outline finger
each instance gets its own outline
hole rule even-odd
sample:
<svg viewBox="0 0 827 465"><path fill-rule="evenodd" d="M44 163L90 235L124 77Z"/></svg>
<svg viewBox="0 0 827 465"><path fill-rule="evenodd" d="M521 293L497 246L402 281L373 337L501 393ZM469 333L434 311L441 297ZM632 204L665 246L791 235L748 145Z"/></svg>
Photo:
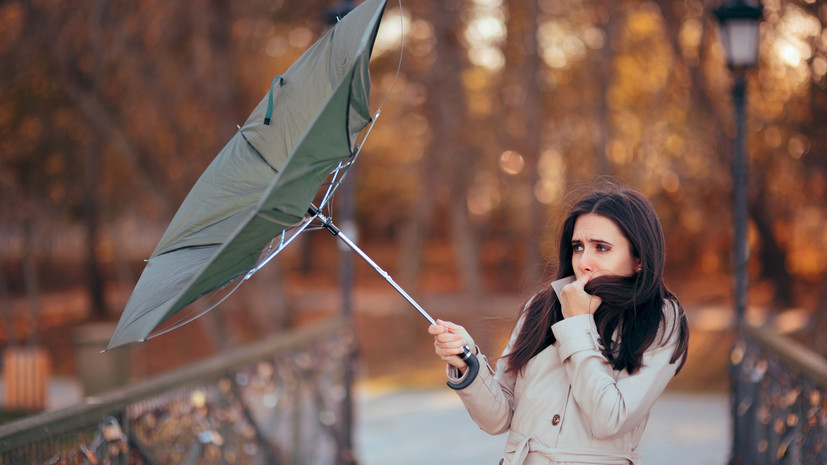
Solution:
<svg viewBox="0 0 827 465"><path fill-rule="evenodd" d="M579 291L583 291L585 285L588 279L587 275L584 275L579 278L567 284L561 288L561 294L571 295L575 294Z"/></svg>
<svg viewBox="0 0 827 465"><path fill-rule="evenodd" d="M441 351L447 355L458 355L463 352L464 343L460 343L448 344L441 344L437 346L437 349Z"/></svg>
<svg viewBox="0 0 827 465"><path fill-rule="evenodd" d="M438 323L439 323L446 328L449 332L454 333L465 333L466 331L464 327L451 322L439 320Z"/></svg>
<svg viewBox="0 0 827 465"><path fill-rule="evenodd" d="M446 349L455 352L461 349L466 343L465 339L454 335L440 335L435 338L435 344L437 347Z"/></svg>
<svg viewBox="0 0 827 465"><path fill-rule="evenodd" d="M467 368L467 364L459 357L454 356L450 358L444 359L445 362L452 366L456 368L461 372L464 372Z"/></svg>
<svg viewBox="0 0 827 465"><path fill-rule="evenodd" d="M568 300L572 299L581 294L585 292L583 284L578 280L568 284L561 289L561 298L564 300Z"/></svg>
<svg viewBox="0 0 827 465"><path fill-rule="evenodd" d="M456 345L456 339L453 337L445 337L445 335L439 335L435 337L435 343L440 347L452 347Z"/></svg>
<svg viewBox="0 0 827 465"><path fill-rule="evenodd" d="M463 352L461 348L447 348L436 345L435 347L435 351L438 356L447 362L450 359L458 358L458 355Z"/></svg>

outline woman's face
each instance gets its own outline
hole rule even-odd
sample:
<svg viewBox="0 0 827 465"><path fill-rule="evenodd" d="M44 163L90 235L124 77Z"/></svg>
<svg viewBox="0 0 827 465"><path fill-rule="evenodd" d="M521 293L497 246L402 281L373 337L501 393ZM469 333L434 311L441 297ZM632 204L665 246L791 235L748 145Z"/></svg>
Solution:
<svg viewBox="0 0 827 465"><path fill-rule="evenodd" d="M572 237L572 265L577 279L587 274L590 278L601 275L606 276L631 276L637 271L640 260L632 255L631 245L617 225L611 220L603 216L592 213L588 213L579 216L575 222Z"/></svg>

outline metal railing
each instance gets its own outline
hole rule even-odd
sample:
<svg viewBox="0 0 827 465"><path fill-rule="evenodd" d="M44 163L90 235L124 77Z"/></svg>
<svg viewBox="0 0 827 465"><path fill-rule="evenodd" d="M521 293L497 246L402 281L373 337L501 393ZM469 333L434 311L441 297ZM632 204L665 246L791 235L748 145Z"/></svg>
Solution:
<svg viewBox="0 0 827 465"><path fill-rule="evenodd" d="M772 464L827 464L827 361L795 341L766 329L741 324L738 338L731 354L733 441L731 464L767 465Z"/></svg>
<svg viewBox="0 0 827 465"><path fill-rule="evenodd" d="M110 463L115 464L196 464L219 463L232 465L285 464L326 465L346 462L351 427L346 403L350 401L347 368L355 343L352 331L338 318L316 326L296 329L110 393L77 406L33 416L0 426L0 464Z"/></svg>

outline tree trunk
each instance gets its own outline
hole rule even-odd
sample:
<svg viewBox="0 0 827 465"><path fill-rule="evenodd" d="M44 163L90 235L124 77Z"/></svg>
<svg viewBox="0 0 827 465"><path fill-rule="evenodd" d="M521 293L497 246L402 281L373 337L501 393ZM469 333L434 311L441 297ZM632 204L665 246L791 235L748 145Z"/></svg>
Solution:
<svg viewBox="0 0 827 465"><path fill-rule="evenodd" d="M464 290L471 292L479 292L481 285L476 239L470 226L466 201L467 190L474 171L473 157L469 153L462 137L463 124L467 123L465 92L460 80L466 62L465 51L459 40L460 24L459 3L424 2L417 5L417 11L430 19L436 39L435 61L420 77L428 90L425 112L431 129L431 137L420 164L420 193L402 233L402 242L400 258L400 278L407 283L416 283L421 270L424 245L430 236L442 232L443 228L434 226L435 218L447 216L447 229L451 234L449 238L453 243L458 269Z"/></svg>
<svg viewBox="0 0 827 465"><path fill-rule="evenodd" d="M0 259L0 313L5 330L5 334L10 346L17 345L18 342L14 325L14 317L12 305L8 290L5 269L2 259Z"/></svg>
<svg viewBox="0 0 827 465"><path fill-rule="evenodd" d="M84 90L76 83L64 79L61 83L68 94L72 98L83 115L95 136L105 140L113 146L114 152L118 154L127 165L137 185L136 187L142 194L152 198L162 211L167 212L173 211L168 190L163 187L142 164L140 151L131 141L129 136L124 130L119 117L112 112L108 111L106 107L93 92Z"/></svg>
<svg viewBox="0 0 827 465"><path fill-rule="evenodd" d="M523 110L525 119L525 133L522 139L521 153L525 160L524 177L526 185L524 190L527 194L528 229L524 241L523 271L524 282L533 287L537 285L543 277L543 261L540 249L546 217L543 213L545 209L538 199L534 189L540 178L538 168L542 144L543 113L540 106L541 99L540 82L540 66L539 45L537 41L539 9L536 1L530 1L524 13L527 17L521 39L525 45L525 54L522 75L524 92L526 97Z"/></svg>
<svg viewBox="0 0 827 465"><path fill-rule="evenodd" d="M764 189L753 189L753 195L749 195L749 214L761 239L760 256L760 263L762 264L761 277L769 280L773 283L775 292L773 298L774 305L778 307L789 307L793 302L793 287L792 278L786 267L787 259L786 251L782 248L775 238L773 230L774 219L770 213Z"/></svg>
<svg viewBox="0 0 827 465"><path fill-rule="evenodd" d="M417 167L416 175L419 181L419 190L418 194L405 223L401 229L399 263L398 265L400 280L408 286L409 292L416 296L419 285L424 244L432 231L433 214L436 203L436 191L439 185L439 181L437 177L438 169L438 162L433 149L434 142L433 138L428 146L423 152L421 160ZM424 0L411 5L412 16L421 17L428 17L432 2ZM430 69L422 70L410 69L405 72L415 80L429 85ZM430 110L433 97L429 94L425 105L430 127L434 127L437 122L430 118L434 112Z"/></svg>
<svg viewBox="0 0 827 465"><path fill-rule="evenodd" d="M605 26L605 32L606 40L600 52L594 54L597 86L598 90L595 111L595 118L598 123L599 130L595 148L596 164L599 176L614 174L613 166L609 159L607 149L611 139L610 111L607 100L611 84L612 68L614 64L614 52L612 46L612 42L619 19L616 0L608 0L606 4L607 12L607 18Z"/></svg>
<svg viewBox="0 0 827 465"><path fill-rule="evenodd" d="M432 230L433 215L436 202L436 192L439 186L437 162L434 150L429 149L424 151L418 174L420 189L416 202L412 207L413 211L408 220L402 229L399 264L399 271L401 282L408 284L415 295L422 266L423 247Z"/></svg>
<svg viewBox="0 0 827 465"><path fill-rule="evenodd" d="M243 304L251 318L256 336L261 337L272 334L281 329L289 327L292 321L292 315L291 308L285 288L282 262L277 257L256 273L252 279L245 286L251 287L253 291Z"/></svg>
<svg viewBox="0 0 827 465"><path fill-rule="evenodd" d="M28 217L23 220L24 240L22 259L22 263L24 283L28 304L29 328L28 343L31 345L38 345L40 341L39 338L39 319L40 295L39 281L36 262L37 258L35 254L35 249L33 245L33 221Z"/></svg>
<svg viewBox="0 0 827 465"><path fill-rule="evenodd" d="M100 165L99 144L93 139L85 146L84 161L84 192L83 215L86 233L86 249L87 289L90 301L90 318L94 320L106 320L108 315L105 297L105 283L97 250L99 239L99 195L98 186L100 171Z"/></svg>
<svg viewBox="0 0 827 465"><path fill-rule="evenodd" d="M467 204L467 191L475 172L474 159L463 136L464 126L468 122L466 107L465 90L460 80L467 59L466 52L459 39L461 21L458 3L447 5L443 2L435 2L432 19L437 46L435 61L430 71L431 81L429 87L428 101L433 138L431 150L441 167L439 185L448 187L447 192L450 198L446 201L450 218L449 226L452 231L451 235L464 291L476 296L482 289L478 252L474 230L469 223Z"/></svg>
<svg viewBox="0 0 827 465"><path fill-rule="evenodd" d="M500 128L500 137L505 143L502 150L515 150L523 159L524 164L521 172L516 175L505 175L504 185L517 183L516 189L508 189L511 198L506 207L505 217L511 226L504 231L509 248L508 254L514 266L519 267L518 274L500 267L511 276L502 278L511 281L516 276L521 276L523 286L536 287L543 276L543 262L540 248L545 217L543 213L545 209L533 191L540 179L538 167L543 142L542 137L543 117L540 84L540 60L537 36L539 8L536 1L510 0L508 4L507 27L508 33L504 49L506 67L503 76L501 107L493 125ZM506 123L500 124L503 119Z"/></svg>

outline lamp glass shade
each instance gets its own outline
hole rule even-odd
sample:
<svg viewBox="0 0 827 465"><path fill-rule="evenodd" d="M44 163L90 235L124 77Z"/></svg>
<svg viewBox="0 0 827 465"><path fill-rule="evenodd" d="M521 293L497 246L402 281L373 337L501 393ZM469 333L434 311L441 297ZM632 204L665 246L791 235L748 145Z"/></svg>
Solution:
<svg viewBox="0 0 827 465"><path fill-rule="evenodd" d="M727 54L727 62L730 67L752 67L756 65L758 61L759 41L759 24L757 20L749 18L730 18L724 21L721 21L720 26L721 38Z"/></svg>

